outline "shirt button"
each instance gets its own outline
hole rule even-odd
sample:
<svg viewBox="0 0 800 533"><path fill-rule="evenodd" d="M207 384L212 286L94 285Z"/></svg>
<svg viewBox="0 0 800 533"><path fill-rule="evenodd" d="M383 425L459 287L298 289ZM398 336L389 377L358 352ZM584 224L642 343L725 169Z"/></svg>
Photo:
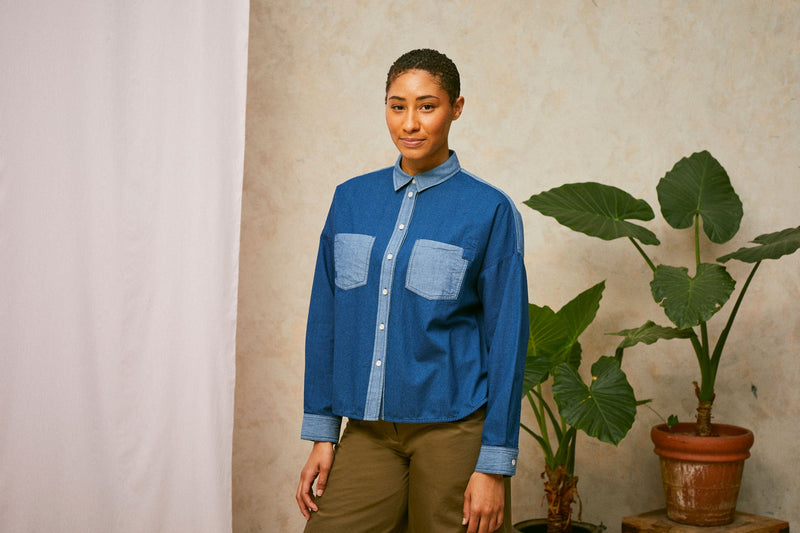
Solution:
<svg viewBox="0 0 800 533"><path fill-rule="evenodd" d="M399 224L399 229L402 230L405 228L405 224L401 224L403 223Z"/></svg>
<svg viewBox="0 0 800 533"><path fill-rule="evenodd" d="M385 329L385 324L381 323L379 326L380 331Z"/></svg>
<svg viewBox="0 0 800 533"><path fill-rule="evenodd" d="M379 367L383 364L382 363L379 359L377 362L376 360L376 366Z"/></svg>
<svg viewBox="0 0 800 533"><path fill-rule="evenodd" d="M512 466L516 465L516 459L512 459L511 462Z"/></svg>
<svg viewBox="0 0 800 533"><path fill-rule="evenodd" d="M383 296L388 294L388 289L384 288L382 291Z"/></svg>
<svg viewBox="0 0 800 533"><path fill-rule="evenodd" d="M408 192L408 196L409 198L413 197L413 192Z"/></svg>
<svg viewBox="0 0 800 533"><path fill-rule="evenodd" d="M388 255L387 253L387 260L391 260L393 258L393 254L389 253Z"/></svg>

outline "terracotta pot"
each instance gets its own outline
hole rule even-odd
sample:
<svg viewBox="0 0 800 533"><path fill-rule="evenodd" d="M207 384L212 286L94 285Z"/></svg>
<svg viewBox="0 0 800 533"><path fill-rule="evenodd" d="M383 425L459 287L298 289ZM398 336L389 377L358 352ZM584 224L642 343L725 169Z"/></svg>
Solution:
<svg viewBox="0 0 800 533"><path fill-rule="evenodd" d="M713 424L713 437L700 437L695 435L695 423L680 423L670 429L664 424L651 428L651 437L655 445L655 453L660 456L661 470L668 518L679 523L700 526L713 526L727 524L733 522L745 458L750 456L749 450L754 442L752 431L737 426Z"/></svg>

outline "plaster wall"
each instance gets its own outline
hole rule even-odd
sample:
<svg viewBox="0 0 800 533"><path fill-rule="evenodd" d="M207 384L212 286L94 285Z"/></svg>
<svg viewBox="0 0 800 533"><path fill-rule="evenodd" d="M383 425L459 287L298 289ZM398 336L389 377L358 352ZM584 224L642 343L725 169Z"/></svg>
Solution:
<svg viewBox="0 0 800 533"><path fill-rule="evenodd" d="M335 185L355 175L392 164L397 156L385 130L383 103L385 72L396 57L411 48L434 47L448 54L461 70L466 109L451 131L451 143L464 167L505 190L517 202L524 219L531 298L535 303L559 307L578 292L605 278L607 287L597 321L582 339L588 357L612 353L617 340L603 333L640 325L649 317L667 323L648 294L649 271L629 242L606 243L573 233L521 204L532 194L569 181L597 180L616 185L657 206L655 183L681 157L706 148L725 166L745 206L741 230L732 243L708 249L709 258L737 248L756 235L800 224L800 2L788 0L672 1L459 1L311 0L287 1L252 0L247 129L241 257L233 476L234 530L241 533L299 531L304 523L293 499L296 484L311 444L300 441L304 329L318 238ZM745 469L739 509L800 523L799 428L795 421L800 405L800 254L762 264L731 336L718 381L715 420L753 428L757 439ZM629 436L617 448L580 436L578 458L583 518L618 532L621 517L663 507L658 467L648 431L660 418L643 407ZM691 382L699 377L688 344L664 342L627 351L625 365L639 397L652 398L655 411L690 419L695 405ZM540 474L544 467L533 440L522 434L520 471L513 481L514 520L544 515ZM652 252L656 261L684 261L690 233L670 236L659 214L648 226L663 238L662 248ZM731 272L741 285L748 268L732 263Z"/></svg>

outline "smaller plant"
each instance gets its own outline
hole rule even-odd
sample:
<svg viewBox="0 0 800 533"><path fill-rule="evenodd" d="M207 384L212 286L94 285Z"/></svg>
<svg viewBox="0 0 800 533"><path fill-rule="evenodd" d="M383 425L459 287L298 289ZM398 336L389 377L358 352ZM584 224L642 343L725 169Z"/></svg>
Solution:
<svg viewBox="0 0 800 533"><path fill-rule="evenodd" d="M658 183L656 188L662 215L669 225L676 229L692 228L694 233L694 275L690 274L688 267L654 263L640 244L657 245L661 243L653 232L628 220L652 220L655 214L649 204L615 187L593 182L567 184L533 196L525 204L575 231L606 240L628 238L654 274L650 286L652 296L675 327L663 327L650 320L640 327L619 332L624 338L616 350L620 359L623 349L639 343L651 344L661 339L687 338L691 343L700 369L700 385L694 382L698 402L696 432L700 436L711 435L711 407L715 397L715 384L724 347L745 294L761 262L766 259L776 259L795 252L800 246L800 227L760 235L752 241L757 246L741 248L714 261L702 260L700 227L711 242L721 244L730 241L738 231L743 214L742 204L721 164L706 150L681 159ZM754 264L713 347L710 342L707 322L720 310L733 294L736 283L722 264L731 259Z"/></svg>
<svg viewBox="0 0 800 533"><path fill-rule="evenodd" d="M542 449L545 461L545 493L548 504L547 533L562 533L570 530L573 503L578 499L577 489L578 477L574 475L577 429L608 443L618 444L630 429L634 421L637 403L633 390L621 368L622 352L613 357L602 356L591 366L591 384L585 384L579 373L582 357L582 348L578 338L595 319L606 283L601 282L577 296L556 312L550 308L529 304L530 331L523 389L538 424L533 429L522 424L522 428L536 440ZM550 405L543 386L552 378L552 395L557 408Z"/></svg>

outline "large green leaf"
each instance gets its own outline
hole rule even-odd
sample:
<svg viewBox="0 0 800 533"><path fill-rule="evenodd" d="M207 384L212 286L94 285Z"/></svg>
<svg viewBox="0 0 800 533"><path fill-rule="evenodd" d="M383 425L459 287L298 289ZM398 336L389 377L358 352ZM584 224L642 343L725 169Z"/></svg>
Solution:
<svg viewBox="0 0 800 533"><path fill-rule="evenodd" d="M530 357L549 357L563 348L569 336L557 314L548 306L538 306L530 303L528 307L529 329L529 339L526 353Z"/></svg>
<svg viewBox="0 0 800 533"><path fill-rule="evenodd" d="M722 265L701 263L694 278L690 277L687 268L662 265L657 266L651 284L651 291L655 301L663 307L666 315L679 329L691 328L705 322L719 310L729 298L735 288L735 282Z"/></svg>
<svg viewBox="0 0 800 533"><path fill-rule="evenodd" d="M732 186L726 171L718 161L707 151L701 151L681 159L658 183L657 192L662 214L666 220L673 228L682 229L692 227L696 215L701 216L703 230L712 242L723 243L731 239L738 230L743 213L741 201Z"/></svg>
<svg viewBox="0 0 800 533"><path fill-rule="evenodd" d="M578 338L593 321L599 309L600 302L605 286L605 280L586 290L578 295L560 309L557 314L559 319L563 324L571 341L575 342Z"/></svg>
<svg viewBox="0 0 800 533"><path fill-rule="evenodd" d="M631 428L636 414L636 402L633 390L621 369L618 361L612 357L601 357L592 367L592 381L590 386L585 385L576 370L565 364L559 365L555 371L553 387L553 393L561 414L569 424L604 442L618 444Z"/></svg>
<svg viewBox="0 0 800 533"><path fill-rule="evenodd" d="M528 356L526 360L523 382L523 397L532 389L544 381L549 377L552 365L550 360L545 357L532 357Z"/></svg>
<svg viewBox="0 0 800 533"><path fill-rule="evenodd" d="M571 346L570 351L565 354L564 362L565 362L574 368L579 368L582 361L582 347L579 341L575 341Z"/></svg>
<svg viewBox="0 0 800 533"><path fill-rule="evenodd" d="M529 304L529 339L527 349L526 363L523 381L523 396L531 389L548 378L551 368L557 364L553 361L569 342L569 335L555 311L546 306L541 307L534 304Z"/></svg>
<svg viewBox="0 0 800 533"><path fill-rule="evenodd" d="M593 182L566 184L533 196L524 203L531 208L554 218L563 225L575 231L606 240L611 240L622 237L629 237L649 245L659 245L659 240L650 230L627 221L628 219L648 221L654 218L654 211L644 200L636 199L625 191L615 187Z"/></svg>
<svg viewBox="0 0 800 533"><path fill-rule="evenodd" d="M618 346L618 349L631 347L637 344L642 343L649 345L661 339L667 340L677 338L689 338L696 336L693 330L689 329L679 329L671 327L665 327L658 325L651 321L647 321L646 323L638 328L624 330L610 334L624 337Z"/></svg>
<svg viewBox="0 0 800 533"><path fill-rule="evenodd" d="M753 263L767 259L777 259L785 255L792 254L800 248L800 227L796 228L789 228L778 232L763 234L755 238L752 242L759 245L754 247L743 247L736 251L718 258L717 260L724 263L730 259L735 259L749 263Z"/></svg>
<svg viewBox="0 0 800 533"><path fill-rule="evenodd" d="M606 282L601 282L579 294L557 312L546 306L541 307L534 304L529 304L529 335L523 391L525 393L546 379L554 367L562 363L567 363L577 368L581 361L581 347L577 340L580 335L595 318Z"/></svg>

